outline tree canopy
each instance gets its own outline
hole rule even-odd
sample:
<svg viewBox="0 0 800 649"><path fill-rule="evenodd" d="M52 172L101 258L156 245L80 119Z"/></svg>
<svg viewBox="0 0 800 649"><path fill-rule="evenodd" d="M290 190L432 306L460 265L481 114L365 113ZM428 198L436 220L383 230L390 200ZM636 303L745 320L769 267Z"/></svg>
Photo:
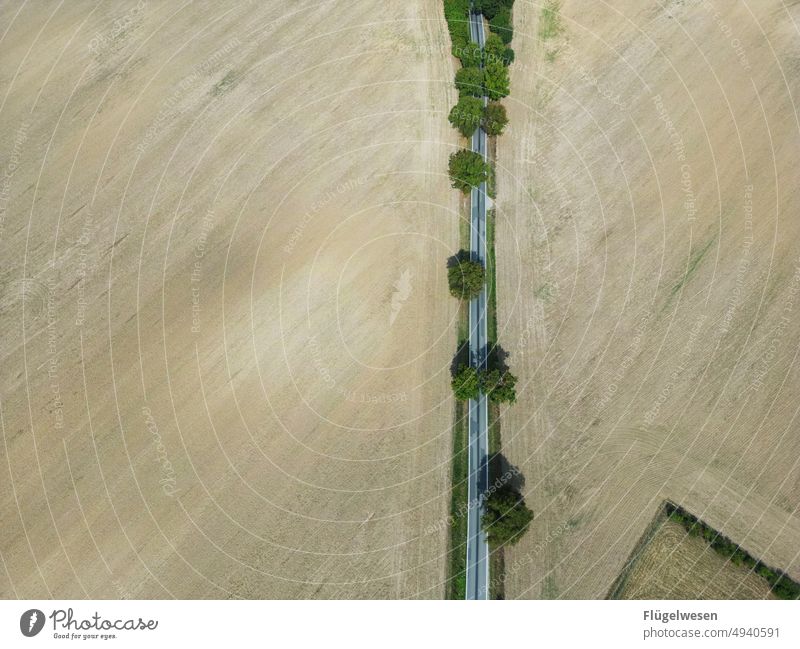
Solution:
<svg viewBox="0 0 800 649"><path fill-rule="evenodd" d="M481 48L477 44L470 41L457 50L457 55L460 60L463 67L467 68L480 66L483 55Z"/></svg>
<svg viewBox="0 0 800 649"><path fill-rule="evenodd" d="M486 510L482 518L482 526L487 535L489 543L494 546L507 545L513 545L519 541L528 528L534 517L533 512L527 507L521 494L509 485L504 485L498 489L488 494L485 503Z"/></svg>
<svg viewBox="0 0 800 649"><path fill-rule="evenodd" d="M490 18L489 25L491 31L499 36L505 44L509 44L513 37L513 28L510 8L502 7Z"/></svg>
<svg viewBox="0 0 800 649"><path fill-rule="evenodd" d="M465 251L460 251L456 257L456 261L448 269L448 281L451 294L458 299L471 300L479 294L485 283L485 267L478 261L471 259L469 253Z"/></svg>
<svg viewBox="0 0 800 649"><path fill-rule="evenodd" d="M483 111L482 125L488 136L500 136L508 122L508 119L505 108L500 102L488 102Z"/></svg>
<svg viewBox="0 0 800 649"><path fill-rule="evenodd" d="M516 392L515 387L517 378L508 371L502 372L497 369L484 371L481 377L481 389L489 398L493 403L516 403Z"/></svg>
<svg viewBox="0 0 800 649"><path fill-rule="evenodd" d="M458 102L451 110L448 118L452 126L458 130L466 137L470 137L480 123L484 114L484 109L482 100L476 97L470 96L461 96Z"/></svg>
<svg viewBox="0 0 800 649"><path fill-rule="evenodd" d="M502 41L501 37L495 34L490 34L487 38L484 45L484 62L494 61L502 63L504 65L509 65L514 59L514 51Z"/></svg>
<svg viewBox="0 0 800 649"><path fill-rule="evenodd" d="M509 9L513 6L514 0L475 0L474 5L476 9L485 15L489 19L493 18L497 13L499 11L504 8Z"/></svg>
<svg viewBox="0 0 800 649"><path fill-rule="evenodd" d="M455 78L455 84L459 92L460 96L468 95L476 97L482 97L484 93L483 85L484 81L484 71L476 66L461 67L456 73Z"/></svg>
<svg viewBox="0 0 800 649"><path fill-rule="evenodd" d="M478 398L479 393L479 377L477 369L468 365L461 365L451 380L451 386L456 398L460 400L466 400Z"/></svg>
<svg viewBox="0 0 800 649"><path fill-rule="evenodd" d="M452 53L457 57L461 59L466 53L466 49L470 41L468 17L470 8L470 4L469 0L444 0L444 13L450 34L452 46Z"/></svg>
<svg viewBox="0 0 800 649"><path fill-rule="evenodd" d="M508 69L501 61L492 60L487 62L484 70L484 85L486 93L491 100L495 100L500 99L508 95L510 91L510 85Z"/></svg>
<svg viewBox="0 0 800 649"><path fill-rule="evenodd" d="M488 178L491 167L480 154L466 149L462 149L455 153L451 154L449 161L449 172L453 187L460 190L464 193L468 193L472 187L478 187L480 183L485 182Z"/></svg>

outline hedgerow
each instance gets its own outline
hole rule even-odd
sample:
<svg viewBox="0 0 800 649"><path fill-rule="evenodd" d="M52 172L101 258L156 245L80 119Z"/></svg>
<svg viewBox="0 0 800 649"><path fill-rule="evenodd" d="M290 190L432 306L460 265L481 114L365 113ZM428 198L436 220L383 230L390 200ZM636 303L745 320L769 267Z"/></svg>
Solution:
<svg viewBox="0 0 800 649"><path fill-rule="evenodd" d="M448 118L452 126L459 130L464 137L470 137L485 118L485 111L482 99L472 96L461 96L458 102L450 111Z"/></svg>
<svg viewBox="0 0 800 649"><path fill-rule="evenodd" d="M493 18L501 9L509 9L513 6L514 0L475 0L474 4L476 9L482 13L489 19Z"/></svg>
<svg viewBox="0 0 800 649"><path fill-rule="evenodd" d="M513 37L513 33L512 16L510 8L503 7L489 21L489 26L491 31L499 36L506 45L510 43Z"/></svg>
<svg viewBox="0 0 800 649"><path fill-rule="evenodd" d="M690 535L702 537L713 549L736 565L746 566L766 580L769 584L773 593L781 599L800 599L800 585L789 577L782 571L768 566L745 551L737 544L679 506L672 503L666 503L666 510L670 519L681 524Z"/></svg>
<svg viewBox="0 0 800 649"><path fill-rule="evenodd" d="M444 11L451 39L452 53L461 60L462 66L455 74L455 84L459 92L459 105L468 97L482 98L485 94L493 102L508 95L510 91L508 67L514 60L514 50L507 45L511 39L511 11L514 0L475 0L474 5L490 22L491 33L487 36L483 50L470 41L469 24L470 0L444 0ZM472 114L468 115L459 107L454 107L449 116L451 122L465 137L469 137L473 129L468 122L475 119ZM498 136L504 125L486 133L492 136ZM488 121L485 114L484 123Z"/></svg>
<svg viewBox="0 0 800 649"><path fill-rule="evenodd" d="M452 51L453 55L460 59L467 54L470 49L469 22L469 12L470 4L469 0L444 0L444 13L450 35Z"/></svg>
<svg viewBox="0 0 800 649"><path fill-rule="evenodd" d="M455 79L455 84L459 92L459 96L466 96L482 97L484 94L484 70L477 67L462 67L456 72Z"/></svg>

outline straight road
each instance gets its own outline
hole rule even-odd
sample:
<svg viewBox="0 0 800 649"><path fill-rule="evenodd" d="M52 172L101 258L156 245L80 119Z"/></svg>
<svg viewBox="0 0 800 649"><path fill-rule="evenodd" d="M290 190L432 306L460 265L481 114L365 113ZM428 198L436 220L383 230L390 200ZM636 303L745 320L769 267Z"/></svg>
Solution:
<svg viewBox="0 0 800 649"><path fill-rule="evenodd" d="M481 393L477 399L469 401L469 457L466 586L466 599L471 600L489 599L489 550L486 536L481 526L481 520L484 510L483 496L488 486L488 407L486 395ZM470 302L469 309L470 336L469 341L471 365L485 369L488 344L487 335L487 304L486 287ZM473 259L486 263L486 183L471 190L471 223L470 250ZM470 38L483 49L485 37L482 14L470 13ZM471 149L486 158L486 134L480 125L472 135ZM488 100L484 97L484 106Z"/></svg>

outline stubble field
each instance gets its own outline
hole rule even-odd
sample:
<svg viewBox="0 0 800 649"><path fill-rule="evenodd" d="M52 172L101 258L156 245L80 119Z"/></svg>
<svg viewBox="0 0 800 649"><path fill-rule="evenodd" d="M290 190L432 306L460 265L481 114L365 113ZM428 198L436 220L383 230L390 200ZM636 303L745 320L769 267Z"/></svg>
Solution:
<svg viewBox="0 0 800 649"><path fill-rule="evenodd" d="M775 599L766 580L745 566L737 566L721 556L701 537L688 535L682 524L663 518L645 545L638 550L630 570L625 576L624 582L614 596L623 599Z"/></svg>
<svg viewBox="0 0 800 649"><path fill-rule="evenodd" d="M800 578L800 472L798 326L800 310L800 195L797 191L797 152L800 148L798 29L800 7L779 2L693 2L592 4L564 1L555 24L542 24L542 3L515 3L515 60L508 103L512 131L500 138L498 148L498 327L520 383L518 404L502 412L505 455L526 475L525 498L537 516L527 536L506 554L507 598L604 598L664 500L676 502L768 564ZM700 591L717 574L706 552L684 561L682 592ZM652 560L656 574L676 576L667 555ZM662 594L676 584L659 584Z"/></svg>
<svg viewBox="0 0 800 649"><path fill-rule="evenodd" d="M414 3L336 2L268 3L7 3L0 9L4 186L0 294L3 335L0 596L25 598L278 597L442 597L444 593L452 411L448 371L455 340L456 303L448 298L444 262L458 243L458 199L445 176L447 156L458 141L445 118L455 92L439 2Z"/></svg>

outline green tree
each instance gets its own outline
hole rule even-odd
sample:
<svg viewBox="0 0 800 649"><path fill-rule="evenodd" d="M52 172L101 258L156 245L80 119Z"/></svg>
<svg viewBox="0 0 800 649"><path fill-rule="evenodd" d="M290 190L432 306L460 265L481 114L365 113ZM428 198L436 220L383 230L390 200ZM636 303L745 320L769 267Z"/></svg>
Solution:
<svg viewBox="0 0 800 649"><path fill-rule="evenodd" d="M477 97L482 97L484 93L483 87L484 77L484 71L477 67L473 66L471 67L462 67L456 72L455 79L455 84L459 92L459 96L467 95Z"/></svg>
<svg viewBox="0 0 800 649"><path fill-rule="evenodd" d="M468 0L444 0L444 12L450 35L452 47L452 52L457 58L461 59L470 41L468 16L470 4Z"/></svg>
<svg viewBox="0 0 800 649"><path fill-rule="evenodd" d="M484 57L485 61L496 60L502 60L504 50L506 49L506 46L498 35L490 33L488 37L486 38L484 46Z"/></svg>
<svg viewBox="0 0 800 649"><path fill-rule="evenodd" d="M534 517L533 512L527 507L521 494L509 485L504 485L487 496L485 503L486 510L482 518L482 526L487 535L489 543L495 547L503 545L513 545L518 542L529 526Z"/></svg>
<svg viewBox="0 0 800 649"><path fill-rule="evenodd" d="M499 369L488 370L483 372L481 378L481 389L489 398L493 403L516 403L516 392L515 387L517 378L508 371L501 373Z"/></svg>
<svg viewBox="0 0 800 649"><path fill-rule="evenodd" d="M514 60L514 53L512 49L506 45L498 35L494 34L490 34L485 41L484 50L484 62L488 63L491 61L499 62L505 65L509 65Z"/></svg>
<svg viewBox="0 0 800 649"><path fill-rule="evenodd" d="M474 5L476 9L489 19L493 18L497 13L499 11L504 8L509 9L513 6L514 0L475 0Z"/></svg>
<svg viewBox="0 0 800 649"><path fill-rule="evenodd" d="M508 45L512 41L513 33L513 29L511 16L511 12L509 8L503 7L496 12L494 16L490 19L489 24L490 30L501 38L504 44Z"/></svg>
<svg viewBox="0 0 800 649"><path fill-rule="evenodd" d="M477 398L479 393L479 376L476 368L466 365L461 365L452 379L451 386L455 397L460 400L467 400Z"/></svg>
<svg viewBox="0 0 800 649"><path fill-rule="evenodd" d="M456 262L448 268L448 281L451 294L458 299L470 300L477 296L485 285L485 267L478 261L472 260L468 252L461 250L456 257Z"/></svg>
<svg viewBox="0 0 800 649"><path fill-rule="evenodd" d="M488 136L500 136L508 122L508 119L505 108L500 102L488 102L487 106L483 109L482 125Z"/></svg>
<svg viewBox="0 0 800 649"><path fill-rule="evenodd" d="M469 96L462 96L457 103L451 110L448 118L452 126L458 130L466 137L470 137L480 123L484 112L483 102L480 98Z"/></svg>
<svg viewBox="0 0 800 649"><path fill-rule="evenodd" d="M452 154L449 159L449 172L453 187L460 190L464 193L468 193L472 187L477 187L488 178L491 167L483 158L479 153L474 152L464 149Z"/></svg>
<svg viewBox="0 0 800 649"><path fill-rule="evenodd" d="M471 40L456 50L456 54L464 68L475 67L479 67L482 61L483 53L480 47L475 43L474 44Z"/></svg>
<svg viewBox="0 0 800 649"><path fill-rule="evenodd" d="M486 93L491 100L501 99L509 94L509 79L508 68L500 61L488 61L484 69L484 85Z"/></svg>
<svg viewBox="0 0 800 649"><path fill-rule="evenodd" d="M775 581L771 583L773 593L778 597L782 599L800 599L800 585L793 581L784 574L780 574Z"/></svg>

